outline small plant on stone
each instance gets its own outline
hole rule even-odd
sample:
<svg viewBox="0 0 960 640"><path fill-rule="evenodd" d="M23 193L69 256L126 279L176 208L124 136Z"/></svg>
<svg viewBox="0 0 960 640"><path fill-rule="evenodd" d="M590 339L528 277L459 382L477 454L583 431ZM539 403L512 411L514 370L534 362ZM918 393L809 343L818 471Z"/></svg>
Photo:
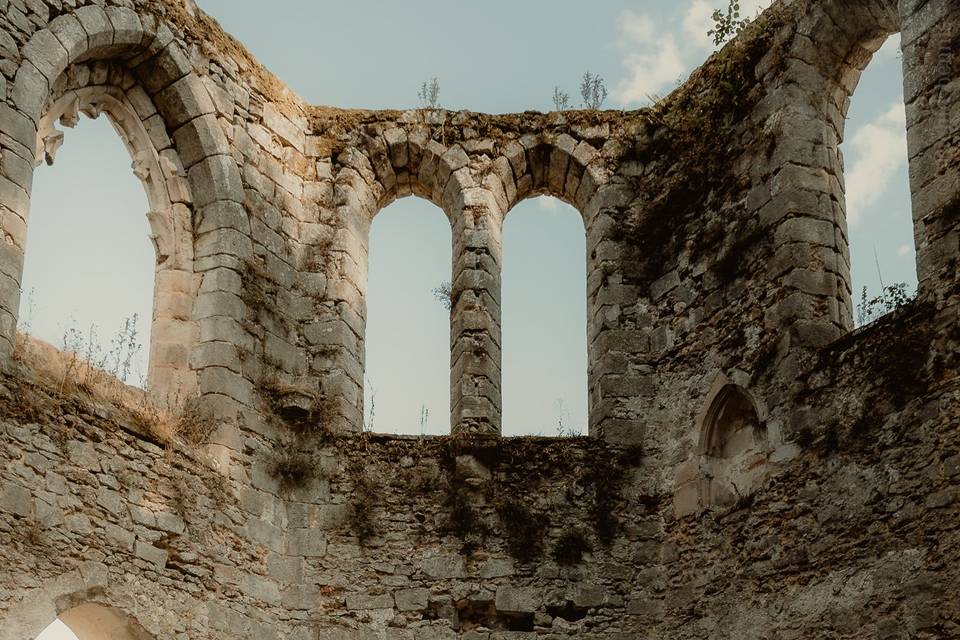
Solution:
<svg viewBox="0 0 960 640"><path fill-rule="evenodd" d="M354 463L350 468L350 475L353 486L352 497L352 507L348 519L350 528L362 542L377 535L378 530L375 518L375 510L377 499L376 487L360 463Z"/></svg>
<svg viewBox="0 0 960 640"><path fill-rule="evenodd" d="M511 556L522 562L529 562L541 555L543 544L543 540L548 523L545 517L535 512L522 502L514 498L506 498L496 503L496 510L505 538L507 549Z"/></svg>
<svg viewBox="0 0 960 640"><path fill-rule="evenodd" d="M278 483L281 489L285 491L296 490L307 486L318 476L318 469L313 455L288 447L284 447L280 450L272 452L267 459L267 471Z"/></svg>
<svg viewBox="0 0 960 640"><path fill-rule="evenodd" d="M599 109L605 100L608 94L603 78L588 71L584 75L580 87L581 95L585 109L595 110Z"/></svg>
<svg viewBox="0 0 960 640"><path fill-rule="evenodd" d="M476 549L489 533L489 528L474 505L476 499L465 486L449 485L445 505L447 512L446 532L455 536L463 542L461 553L468 556Z"/></svg>
<svg viewBox="0 0 960 640"><path fill-rule="evenodd" d="M883 287L880 295L868 300L868 290L865 286L861 291L861 299L856 309L858 326L863 326L890 312L898 310L906 306L914 299L915 293L910 292L906 283L902 282Z"/></svg>
<svg viewBox="0 0 960 640"><path fill-rule="evenodd" d="M558 409L557 432L557 436L563 438L571 438L582 436L582 431L569 423L569 412L565 411L563 400L559 398L557 400Z"/></svg>
<svg viewBox="0 0 960 640"><path fill-rule="evenodd" d="M741 17L739 0L730 0L725 12L719 9L715 10L712 15L712 19L714 23L714 27L707 32L707 36L713 36L714 44L718 46L735 36L740 34L750 21L748 18Z"/></svg>
<svg viewBox="0 0 960 640"><path fill-rule="evenodd" d="M421 108L435 110L440 108L439 96L440 94L440 85L437 77L433 77L428 81L424 81L421 86L418 92L418 98L420 102Z"/></svg>
<svg viewBox="0 0 960 640"><path fill-rule="evenodd" d="M369 389L369 408L367 414L367 418L363 424L363 431L366 433L372 433L374 429L376 410L376 400L377 390L369 377L366 377L366 384Z"/></svg>
<svg viewBox="0 0 960 640"><path fill-rule="evenodd" d="M564 111L570 109L571 107L569 94L561 90L559 86L555 86L552 98L555 111Z"/></svg>
<svg viewBox="0 0 960 640"><path fill-rule="evenodd" d="M433 297L438 301L449 311L453 308L453 295L452 284L448 281L444 281L437 287L432 290Z"/></svg>
<svg viewBox="0 0 960 640"><path fill-rule="evenodd" d="M23 542L30 547L38 547L42 545L45 539L45 527L43 523L35 518L31 517L23 521L20 531Z"/></svg>

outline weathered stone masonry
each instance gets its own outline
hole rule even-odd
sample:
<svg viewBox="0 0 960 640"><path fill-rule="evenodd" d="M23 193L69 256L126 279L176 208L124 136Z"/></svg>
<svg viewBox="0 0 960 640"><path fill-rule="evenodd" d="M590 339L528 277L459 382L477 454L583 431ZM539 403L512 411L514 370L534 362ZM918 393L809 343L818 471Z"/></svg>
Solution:
<svg viewBox="0 0 960 640"><path fill-rule="evenodd" d="M32 638L58 615L85 640L104 633L122 638L560 638L960 638L960 400L957 372L960 187L960 7L955 0L784 0L776 4L660 103L640 111L491 115L437 110L350 111L304 104L188 0L0 0L0 350L9 364L0 384L0 640ZM104 114L113 122L147 191L157 267L150 386L156 397L196 395L217 426L208 443L162 448L121 412L62 399L27 380L12 359L34 166L51 161L79 118ZM517 202L540 193L562 198L581 212L587 236L590 438L500 440L500 275L502 221ZM368 229L382 207L407 194L429 199L444 211L452 228L451 438L411 439L361 434ZM909 307L853 333L841 142L849 98L873 52L896 31L901 35L919 294ZM311 461L312 475L295 483L275 462L287 454Z"/></svg>

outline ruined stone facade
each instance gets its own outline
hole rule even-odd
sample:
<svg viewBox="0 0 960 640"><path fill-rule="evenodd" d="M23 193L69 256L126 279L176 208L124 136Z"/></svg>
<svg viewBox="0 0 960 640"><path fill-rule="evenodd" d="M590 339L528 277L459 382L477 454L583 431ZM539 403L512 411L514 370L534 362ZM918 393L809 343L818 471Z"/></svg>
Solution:
<svg viewBox="0 0 960 640"><path fill-rule="evenodd" d="M0 383L0 640L30 639L59 616L81 636L127 638L920 638L960 637L960 431L958 242L960 218L960 7L955 0L780 0L662 102L639 111L499 115L434 110L350 111L304 104L188 0L0 0L0 350L9 366ZM156 397L189 393L217 424L205 443L165 446L109 408L60 401L22 380L13 358L33 167L54 158L65 128L102 112L114 123L148 192L157 267L149 384ZM588 272L589 438L567 440L500 438L500 227L517 201L547 193L576 206L586 227ZM378 211L407 194L431 200L449 217L453 236L450 437L424 439L361 435L368 230ZM914 303L854 332L840 142L850 96L873 52L896 31L901 34L919 293ZM289 455L309 458L311 474L292 473Z"/></svg>

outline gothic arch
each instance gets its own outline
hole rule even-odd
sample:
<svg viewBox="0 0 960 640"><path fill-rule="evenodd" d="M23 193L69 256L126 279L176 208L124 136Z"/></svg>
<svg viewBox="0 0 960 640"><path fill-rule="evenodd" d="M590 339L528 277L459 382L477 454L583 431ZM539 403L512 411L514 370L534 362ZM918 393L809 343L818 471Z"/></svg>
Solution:
<svg viewBox="0 0 960 640"><path fill-rule="evenodd" d="M19 291L33 167L39 142L45 153L56 148L56 136L49 125L62 114L72 118L73 97L61 103L54 93L68 68L77 62L94 60L121 61L136 82L137 101L128 97L133 109L112 92L76 94L76 107L105 107L127 143L135 149L135 167L150 180L151 207L163 202L159 176L166 176L168 196L172 179L182 179L186 212L174 204L169 215L150 216L161 254L167 250L176 266L186 266L191 253L196 261L215 254L228 242L249 253L249 224L243 208L243 193L239 172L216 116L213 102L168 28L146 15L141 19L134 11L121 7L87 6L56 17L47 27L38 31L22 49L23 59L10 92L12 105L0 105L0 125L13 152L30 166L12 176L6 170L0 180L0 207L3 211L4 242L0 263L3 285L0 289L0 343L5 353L11 352L19 302ZM169 352L160 363L176 363L167 370L176 372L160 386L177 387L199 377L200 393L225 395L248 404L249 400L219 367L208 367L198 372L181 370L205 342L233 342L229 331L220 323L185 337L175 327L170 333ZM236 309L240 300L238 283L235 290L224 290L224 278L217 278L215 268L179 270L192 280L181 284L193 299L189 320L202 326L208 318L242 320ZM137 117L152 134L154 156L134 121ZM182 242L176 237L188 231L192 242ZM182 228L191 218L196 226Z"/></svg>
<svg viewBox="0 0 960 640"><path fill-rule="evenodd" d="M696 447L688 459L677 468L674 479L674 506L678 516L688 515L707 508L730 506L754 492L765 476L767 464L774 444L767 430L766 421L767 409L749 390L720 373L715 380L705 398L695 423Z"/></svg>
<svg viewBox="0 0 960 640"><path fill-rule="evenodd" d="M715 385L704 401L704 409L698 418L698 427L699 437L698 450L701 455L722 459L734 458L745 450L763 448L766 439L763 423L753 397L745 388L728 381Z"/></svg>
<svg viewBox="0 0 960 640"><path fill-rule="evenodd" d="M339 269L342 285L336 294L355 316L357 336L362 346L366 315L365 301L369 228L376 215L393 200L409 195L421 196L441 207L451 224L453 245L452 286L454 293L451 315L451 425L454 430L499 431L500 417L499 309L502 212L489 192L475 182L465 150L459 144L445 147L417 128L411 133L396 127L379 136L364 136L360 147L347 147L337 157L343 167L334 178L334 197L338 218L349 231L332 248L337 260L351 260L350 256L361 256L360 262ZM327 389L334 395L356 400L350 404L361 404L362 384L340 375L334 389ZM362 349L358 349L350 369L363 372ZM354 426L359 428L358 416L362 416L362 405L352 409Z"/></svg>

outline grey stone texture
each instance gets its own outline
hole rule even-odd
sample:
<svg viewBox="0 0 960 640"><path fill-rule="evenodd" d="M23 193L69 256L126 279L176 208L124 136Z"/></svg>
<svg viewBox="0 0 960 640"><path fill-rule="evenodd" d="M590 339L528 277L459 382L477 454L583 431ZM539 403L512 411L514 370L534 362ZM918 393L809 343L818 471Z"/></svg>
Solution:
<svg viewBox="0 0 960 640"><path fill-rule="evenodd" d="M95 619L118 638L533 638L960 637L958 315L960 236L960 12L954 0L779 0L664 100L635 112L580 111L495 115L439 110L353 111L304 104L188 0L0 0L0 485L0 640L31 639L58 615L83 635ZM97 408L58 403L19 379L12 363L34 167L52 161L78 119L102 115L116 124L147 194L158 267L148 386L155 397L193 397L218 423L207 443L161 448L132 423ZM563 199L581 212L587 239L587 269L589 438L501 440L501 231L504 218L518 201L544 193ZM451 282L451 437L414 439L361 434L369 227L380 209L409 194L429 200L446 214L454 237ZM887 35L901 33L915 245L920 286L915 303L854 332L841 144L848 104L861 72ZM287 487L275 459L292 451L310 462L307 483ZM326 437L302 435L312 424Z"/></svg>

